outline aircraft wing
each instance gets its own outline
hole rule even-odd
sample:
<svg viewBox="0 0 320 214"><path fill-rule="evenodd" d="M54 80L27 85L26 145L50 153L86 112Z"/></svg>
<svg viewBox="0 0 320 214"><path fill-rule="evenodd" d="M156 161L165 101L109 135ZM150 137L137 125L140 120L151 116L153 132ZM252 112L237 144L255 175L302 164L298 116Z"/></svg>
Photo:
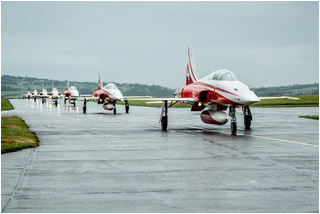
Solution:
<svg viewBox="0 0 320 214"><path fill-rule="evenodd" d="M293 97L281 96L279 97L257 97L261 100L270 99L286 99L297 100L301 100L299 98Z"/></svg>
<svg viewBox="0 0 320 214"><path fill-rule="evenodd" d="M142 99L145 98L152 98L152 96L124 96L123 99L126 100L127 99L128 100L132 100L140 98Z"/></svg>
<svg viewBox="0 0 320 214"><path fill-rule="evenodd" d="M134 99L129 99L131 100L135 100L150 101L197 101L196 99L190 98L138 98Z"/></svg>
<svg viewBox="0 0 320 214"><path fill-rule="evenodd" d="M77 99L75 100L84 101L85 98L87 101L92 100L99 100L99 98L97 97L93 97L92 95L88 96L82 96L82 95L78 97L73 97Z"/></svg>
<svg viewBox="0 0 320 214"><path fill-rule="evenodd" d="M81 95L78 97L92 97L92 94L87 94L89 95Z"/></svg>

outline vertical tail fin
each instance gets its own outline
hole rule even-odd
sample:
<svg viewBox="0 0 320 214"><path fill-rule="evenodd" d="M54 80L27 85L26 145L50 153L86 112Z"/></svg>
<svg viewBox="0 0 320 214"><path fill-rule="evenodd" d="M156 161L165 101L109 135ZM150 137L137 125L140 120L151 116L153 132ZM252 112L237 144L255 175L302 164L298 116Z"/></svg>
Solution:
<svg viewBox="0 0 320 214"><path fill-rule="evenodd" d="M98 90L100 90L102 87L103 89L103 86L101 76L101 69L99 72L98 86Z"/></svg>
<svg viewBox="0 0 320 214"><path fill-rule="evenodd" d="M186 74L186 85L188 85L198 80L196 72L195 64L193 56L193 52L191 44L189 44L188 49L188 58Z"/></svg>
<svg viewBox="0 0 320 214"><path fill-rule="evenodd" d="M67 78L67 89L66 89L68 92L69 88L69 82Z"/></svg>

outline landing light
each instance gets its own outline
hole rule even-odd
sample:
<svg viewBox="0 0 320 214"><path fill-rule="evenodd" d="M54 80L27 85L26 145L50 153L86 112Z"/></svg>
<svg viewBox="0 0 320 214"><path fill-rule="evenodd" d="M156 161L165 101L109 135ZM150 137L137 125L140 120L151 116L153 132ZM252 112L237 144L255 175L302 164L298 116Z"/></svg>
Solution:
<svg viewBox="0 0 320 214"><path fill-rule="evenodd" d="M203 104L200 102L199 101L198 106L201 106Z"/></svg>

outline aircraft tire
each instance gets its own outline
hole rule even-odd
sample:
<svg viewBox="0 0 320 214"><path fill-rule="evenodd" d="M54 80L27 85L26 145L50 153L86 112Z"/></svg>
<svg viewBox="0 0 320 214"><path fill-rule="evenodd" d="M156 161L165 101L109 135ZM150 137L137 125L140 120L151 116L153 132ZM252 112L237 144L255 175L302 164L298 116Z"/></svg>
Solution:
<svg viewBox="0 0 320 214"><path fill-rule="evenodd" d="M86 114L86 106L83 106L83 113Z"/></svg>
<svg viewBox="0 0 320 214"><path fill-rule="evenodd" d="M167 130L168 120L167 116L163 116L161 120L161 126L163 131L166 131Z"/></svg>
<svg viewBox="0 0 320 214"><path fill-rule="evenodd" d="M237 126L236 122L231 122L231 128L230 126L231 133L232 135L236 135L237 130Z"/></svg>
<svg viewBox="0 0 320 214"><path fill-rule="evenodd" d="M58 103L57 99L55 102L55 105L56 107Z"/></svg>
<svg viewBox="0 0 320 214"><path fill-rule="evenodd" d="M127 113L129 113L129 106L127 105L125 106L126 112Z"/></svg>
<svg viewBox="0 0 320 214"><path fill-rule="evenodd" d="M114 108L113 111L114 114L116 114L116 108Z"/></svg>
<svg viewBox="0 0 320 214"><path fill-rule="evenodd" d="M246 130L250 129L251 125L251 119L250 115L245 115L244 118L244 125Z"/></svg>

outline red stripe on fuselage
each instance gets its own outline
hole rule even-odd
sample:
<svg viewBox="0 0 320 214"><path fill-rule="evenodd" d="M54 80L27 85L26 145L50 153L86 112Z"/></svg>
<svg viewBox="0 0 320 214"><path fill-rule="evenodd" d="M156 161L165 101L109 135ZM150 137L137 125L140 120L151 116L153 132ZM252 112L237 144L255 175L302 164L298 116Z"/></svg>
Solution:
<svg viewBox="0 0 320 214"><path fill-rule="evenodd" d="M214 86L213 85L198 81L196 83L195 81L192 85L196 86L198 83L198 85L202 85L210 88L213 89L219 90L223 92L228 93L235 96L239 97L239 95L233 93L221 88Z"/></svg>
<svg viewBox="0 0 320 214"><path fill-rule="evenodd" d="M218 104L225 106L242 106L242 105L233 101L219 93L218 91L224 92L230 94L234 96L239 97L239 95L233 93L221 88L213 86L213 85L202 82L197 81L183 88L189 87L194 88L204 87L201 90L205 89L216 93L212 93L215 95L210 99L210 102ZM183 97L187 98L188 97L194 98L194 96L193 95L185 96L186 94L184 93ZM198 89L197 91L199 91Z"/></svg>

